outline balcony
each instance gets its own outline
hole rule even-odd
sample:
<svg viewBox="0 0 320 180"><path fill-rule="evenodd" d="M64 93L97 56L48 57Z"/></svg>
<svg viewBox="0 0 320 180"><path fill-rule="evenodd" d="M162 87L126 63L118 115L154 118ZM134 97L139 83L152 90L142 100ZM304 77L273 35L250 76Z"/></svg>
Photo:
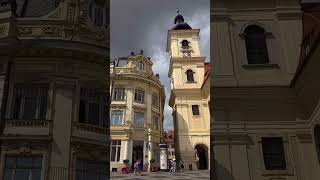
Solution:
<svg viewBox="0 0 320 180"><path fill-rule="evenodd" d="M49 135L49 134L51 127L51 120L6 120L5 125L4 132L3 130L3 135Z"/></svg>
<svg viewBox="0 0 320 180"><path fill-rule="evenodd" d="M139 70L132 68L127 68L123 67L119 68L120 67L113 69L112 67L110 70L110 74L116 73L117 74L133 74L138 75L147 76L151 79L155 81L160 83L160 81L155 75L151 76L150 75L148 72Z"/></svg>
<svg viewBox="0 0 320 180"><path fill-rule="evenodd" d="M76 122L74 123L73 124L73 132L72 130L73 141L79 141L89 143L91 143L106 144L107 142L108 129L105 127L89 124Z"/></svg>

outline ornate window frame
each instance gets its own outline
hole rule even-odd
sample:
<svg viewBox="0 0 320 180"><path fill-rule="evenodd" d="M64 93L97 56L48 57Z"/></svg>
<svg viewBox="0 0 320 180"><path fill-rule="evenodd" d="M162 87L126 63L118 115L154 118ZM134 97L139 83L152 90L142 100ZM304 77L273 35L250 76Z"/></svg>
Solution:
<svg viewBox="0 0 320 180"><path fill-rule="evenodd" d="M12 150L2 150L1 155L1 164L0 173L0 177L4 177L5 173L5 159L6 155L10 155L17 156L25 155L27 156L29 155L42 156L42 165L41 176L41 180L43 179L47 176L48 170L47 172L48 166L48 152L45 150L39 150L31 149L28 147L21 147L23 148Z"/></svg>

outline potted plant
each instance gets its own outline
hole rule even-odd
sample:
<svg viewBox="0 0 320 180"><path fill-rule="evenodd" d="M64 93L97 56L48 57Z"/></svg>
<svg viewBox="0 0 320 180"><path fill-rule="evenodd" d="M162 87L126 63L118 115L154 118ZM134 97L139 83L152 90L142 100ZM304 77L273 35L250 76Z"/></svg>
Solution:
<svg viewBox="0 0 320 180"><path fill-rule="evenodd" d="M125 163L125 167L122 168L122 173L124 174L128 174L129 172L129 170L128 165L129 161L130 160L127 159L123 160L124 165Z"/></svg>
<svg viewBox="0 0 320 180"><path fill-rule="evenodd" d="M157 167L154 165L152 164L156 161L153 159L151 159L150 162L150 171L152 172L156 172L157 171Z"/></svg>

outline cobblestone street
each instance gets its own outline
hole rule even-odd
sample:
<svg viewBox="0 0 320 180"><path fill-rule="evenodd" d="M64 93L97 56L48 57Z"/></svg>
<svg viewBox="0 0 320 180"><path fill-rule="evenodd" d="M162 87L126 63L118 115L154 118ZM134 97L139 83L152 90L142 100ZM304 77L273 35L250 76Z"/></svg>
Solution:
<svg viewBox="0 0 320 180"><path fill-rule="evenodd" d="M165 180L169 179L178 180L195 180L193 179L202 180L209 180L210 178L210 174L208 170L202 170L198 171L191 171L177 172L176 174L172 174L169 172L154 172L156 173L143 172L143 176L134 175L133 173L125 174L115 173L111 173L111 180L139 180L154 179Z"/></svg>

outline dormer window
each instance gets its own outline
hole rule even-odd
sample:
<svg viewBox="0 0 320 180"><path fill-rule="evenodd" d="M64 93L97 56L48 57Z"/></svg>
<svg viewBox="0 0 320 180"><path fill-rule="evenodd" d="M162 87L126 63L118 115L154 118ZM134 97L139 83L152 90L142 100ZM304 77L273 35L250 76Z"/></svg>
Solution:
<svg viewBox="0 0 320 180"><path fill-rule="evenodd" d="M144 70L144 63L143 62L139 62L137 66L138 70Z"/></svg>
<svg viewBox="0 0 320 180"><path fill-rule="evenodd" d="M95 0L92 0L89 6L89 12L88 14L90 19L94 24L95 25L100 27L104 26L107 27L109 23L109 15L108 8L107 4L103 5L104 4L99 3Z"/></svg>
<svg viewBox="0 0 320 180"><path fill-rule="evenodd" d="M189 49L190 48L189 44L190 42L186 40L184 40L180 43L182 44L182 49Z"/></svg>

